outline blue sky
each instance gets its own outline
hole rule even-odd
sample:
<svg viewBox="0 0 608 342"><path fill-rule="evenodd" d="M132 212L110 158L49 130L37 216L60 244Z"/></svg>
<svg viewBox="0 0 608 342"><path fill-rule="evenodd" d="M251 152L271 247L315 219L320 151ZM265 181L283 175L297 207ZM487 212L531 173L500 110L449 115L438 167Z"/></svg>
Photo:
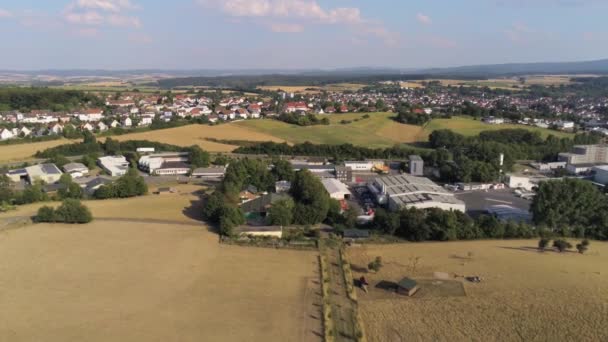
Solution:
<svg viewBox="0 0 608 342"><path fill-rule="evenodd" d="M608 22L604 19L608 10L608 1L604 0L171 0L1 0L0 5L0 32L1 50L0 69L68 69L87 68L110 69L156 68L177 69L210 68L328 68L366 66L410 68L517 62L589 60L608 57Z"/></svg>

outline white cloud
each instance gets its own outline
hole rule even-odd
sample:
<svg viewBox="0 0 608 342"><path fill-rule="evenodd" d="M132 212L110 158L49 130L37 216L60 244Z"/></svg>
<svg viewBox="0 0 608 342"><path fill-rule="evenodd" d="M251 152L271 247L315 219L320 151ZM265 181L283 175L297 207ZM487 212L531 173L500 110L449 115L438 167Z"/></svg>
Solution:
<svg viewBox="0 0 608 342"><path fill-rule="evenodd" d="M105 25L124 27L128 27L141 28L141 22L139 18L135 16L131 16L123 13L139 8L127 0L76 0L67 5L63 13L64 20L72 24L96 26Z"/></svg>
<svg viewBox="0 0 608 342"><path fill-rule="evenodd" d="M430 17L421 13L418 13L416 16L417 21L422 24L427 25L433 24L432 23L432 21Z"/></svg>
<svg viewBox="0 0 608 342"><path fill-rule="evenodd" d="M306 25L315 24L340 25L346 26L357 32L375 36L384 40L388 44L394 44L396 35L390 32L380 23L364 19L359 8L349 7L324 8L319 5L316 0L197 0L198 3L209 8L217 10L230 17L247 18L252 21L267 27L276 32L302 32ZM283 23L287 19L294 21L288 25Z"/></svg>
<svg viewBox="0 0 608 342"><path fill-rule="evenodd" d="M0 8L0 18L4 18L11 17L13 16L12 12L9 11L4 9Z"/></svg>
<svg viewBox="0 0 608 342"><path fill-rule="evenodd" d="M298 24L279 23L275 23L270 25L270 29L274 32L287 33L296 33L305 31L303 26Z"/></svg>

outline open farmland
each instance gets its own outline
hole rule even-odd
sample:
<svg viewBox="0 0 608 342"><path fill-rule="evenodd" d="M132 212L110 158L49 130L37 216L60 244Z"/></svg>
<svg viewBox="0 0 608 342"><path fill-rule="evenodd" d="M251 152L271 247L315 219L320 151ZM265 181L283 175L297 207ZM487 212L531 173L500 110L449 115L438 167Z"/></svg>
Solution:
<svg viewBox="0 0 608 342"><path fill-rule="evenodd" d="M268 341L320 341L321 327L317 309L313 304L316 288L312 281L318 277L315 252L308 252L237 247L218 244L217 235L208 231L206 226L186 214L197 197L188 192L195 187L180 187L181 194L157 196L152 195L135 199L87 202L97 219L88 225L39 224L13 229L0 230L0 337L1 341ZM159 219L174 220L175 224L155 222ZM147 219L137 223L136 218Z"/></svg>
<svg viewBox="0 0 608 342"><path fill-rule="evenodd" d="M363 119L364 114L336 114L324 116L330 119L330 125L319 125L303 127L274 120L254 120L238 122L231 125L256 130L266 134L270 134L281 139L294 143L302 143L307 141L319 144L339 144L348 143L375 148L390 147L398 143L413 142L421 129L417 126L401 124L389 118L395 114L387 113L370 113L368 119ZM341 120L353 121L347 124L340 124ZM362 118L358 121L354 122L356 118Z"/></svg>
<svg viewBox="0 0 608 342"><path fill-rule="evenodd" d="M572 252L560 254L552 251L541 253L536 251L537 240L512 240L384 245L369 245L348 249L355 279L364 274L370 283L370 291L367 295L358 289L359 303L369 341L431 340L436 341L556 341L561 340L608 341L608 274L605 267L608 263L608 243L592 241L588 254L582 255ZM419 280L420 290L410 299L376 287L380 281L395 282L406 276ZM383 257L384 267L376 274L362 272L367 264L377 256ZM482 283L469 283L453 275L482 277ZM446 272L449 278L441 279Z"/></svg>
<svg viewBox="0 0 608 342"><path fill-rule="evenodd" d="M551 86L567 85L571 83L572 76L564 75L530 75L528 76L524 76L525 80L523 84L518 77L502 78L496 78L484 80L470 80L448 79L432 79L403 82L400 85L404 87L414 88L423 87L423 83L426 83L434 81L439 82L444 86L464 86L487 87L492 89L519 90L532 85Z"/></svg>
<svg viewBox="0 0 608 342"><path fill-rule="evenodd" d="M318 144L342 144L346 143L373 148L390 147L400 143L425 142L434 130L449 129L467 136L474 136L483 131L517 128L540 132L544 138L550 134L560 137L571 137L573 134L530 126L518 125L491 125L467 117L455 117L448 119L434 119L424 127L399 123L390 118L395 115L391 113L348 113L340 114L322 115L330 120L331 125L298 126L271 119L248 120L212 126L195 124L174 128L126 134L111 137L120 141L131 140L148 140L183 146L198 145L209 152L232 152L237 146L207 140L207 138L222 140L271 141L277 142L302 143L307 141ZM0 146L0 162L21 161L33 158L35 152L51 147L74 142L66 139L52 141ZM341 121L352 121L343 125ZM363 115L370 115L364 120Z"/></svg>
<svg viewBox="0 0 608 342"><path fill-rule="evenodd" d="M361 89L367 85L355 83L337 83L335 84L330 84L322 86L288 86L284 85L270 86L258 86L257 88L262 90L273 91L277 91L281 90L285 92L292 93L303 93L310 94L319 93L324 90L324 91L335 92L352 91L356 91Z"/></svg>
<svg viewBox="0 0 608 342"><path fill-rule="evenodd" d="M204 125L189 125L175 128L128 134L114 137L119 141L132 140L151 140L174 145L183 146L199 145L203 149L213 152L229 152L235 149L237 146L223 144L209 141L205 138L210 138L230 140L269 141L282 142L283 140L279 137L249 129L236 125L228 124L214 126Z"/></svg>
<svg viewBox="0 0 608 342"><path fill-rule="evenodd" d="M0 163L15 161L22 161L32 157L37 152L49 148L69 143L72 141L65 139L58 139L60 140L55 140L40 142L6 145L0 145Z"/></svg>

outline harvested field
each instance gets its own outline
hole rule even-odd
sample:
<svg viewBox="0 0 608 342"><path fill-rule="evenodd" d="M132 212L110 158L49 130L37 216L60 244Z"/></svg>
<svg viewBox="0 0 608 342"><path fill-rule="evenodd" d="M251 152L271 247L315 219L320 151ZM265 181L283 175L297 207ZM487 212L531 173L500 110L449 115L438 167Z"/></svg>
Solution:
<svg viewBox="0 0 608 342"><path fill-rule="evenodd" d="M120 141L131 140L150 140L182 146L198 145L205 150L213 152L229 152L235 149L237 146L230 145L212 142L205 139L210 138L232 140L267 141L283 142L283 140L272 135L263 133L233 124L223 124L218 126L198 125L189 125L175 128L128 134L114 137L112 137Z"/></svg>
<svg viewBox="0 0 608 342"><path fill-rule="evenodd" d="M89 224L76 226L42 224L0 231L0 337L2 341L317 341L322 333L319 309L313 305L318 288L318 267L315 252L246 248L218 244L216 235L208 231L206 227L183 213L195 196L178 194L123 200L112 200L87 203L98 219ZM115 219L108 221L98 218L106 215L115 218L150 218L151 222L132 222ZM186 224L162 224L154 222L154 218L182 221ZM167 206L173 213L153 213Z"/></svg>
<svg viewBox="0 0 608 342"><path fill-rule="evenodd" d="M40 142L29 143L9 145L0 145L0 163L4 162L19 161L31 159L36 152L49 148L72 142L70 140L64 139L58 139L60 140L55 140Z"/></svg>
<svg viewBox="0 0 608 342"><path fill-rule="evenodd" d="M355 279L364 274L370 283L370 293L366 294L359 290L357 294L369 341L427 340L440 341L496 341L555 341L559 340L604 341L608 340L608 273L604 270L608 262L608 242L592 242L590 251L585 255L569 252L561 254L551 251L540 253L536 251L537 240L518 240L514 241L484 241L383 245L367 245L349 249ZM397 282L405 276L418 280L420 289L411 299L377 287L379 282ZM383 257L384 267L376 274L365 272L365 266L377 255ZM454 275L482 277L482 283L472 283ZM456 283L460 283L466 296L459 295ZM446 272L449 279L443 279Z"/></svg>

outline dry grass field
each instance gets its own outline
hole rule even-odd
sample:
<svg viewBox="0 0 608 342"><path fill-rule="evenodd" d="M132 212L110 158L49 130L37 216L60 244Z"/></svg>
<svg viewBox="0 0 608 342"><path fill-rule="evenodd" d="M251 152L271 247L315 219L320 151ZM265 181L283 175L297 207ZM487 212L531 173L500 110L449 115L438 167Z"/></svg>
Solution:
<svg viewBox="0 0 608 342"><path fill-rule="evenodd" d="M280 85L278 86L258 86L258 89L270 91L277 91L281 90L288 93L301 93L312 94L319 93L323 90L331 92L356 91L366 86L367 85L355 83L338 83L336 84L330 84L322 86L284 86Z"/></svg>
<svg viewBox="0 0 608 342"><path fill-rule="evenodd" d="M492 89L521 90L519 89L534 85L550 86L553 85L566 85L571 83L572 76L566 75L530 75L525 77L525 84L520 82L519 77L503 78L498 78L483 80L469 80L447 79L432 79L401 82L402 87L416 88L423 87L424 82L438 81L444 86L467 86L488 87Z"/></svg>
<svg viewBox="0 0 608 342"><path fill-rule="evenodd" d="M172 187L176 189L178 193L158 195L152 194L157 188L150 187L150 194L145 196L125 199L97 200L82 201L89 207L92 212L94 217L98 219L110 219L112 218L131 219L163 220L167 221L189 223L198 223L196 214L200 207L199 198L198 193L206 189L195 185L178 185ZM0 213L0 220L12 217L34 216L39 208L45 205L56 206L60 204L59 202L48 202L44 203L34 203L28 205L18 206L16 210Z"/></svg>
<svg viewBox="0 0 608 342"><path fill-rule="evenodd" d="M42 142L8 145L0 145L0 163L15 161L20 161L24 160L31 159L36 152L49 148L65 144L71 141L64 139L56 140Z"/></svg>
<svg viewBox="0 0 608 342"><path fill-rule="evenodd" d="M335 114L324 116L330 119L330 125L320 125L303 127L289 124L275 120L249 120L231 124L233 126L237 126L274 136L289 142L296 143L310 142L318 144L342 144L346 143L373 148L391 147L398 143L413 142L422 128L418 126L401 124L391 119L394 114L390 113L369 113L369 118L363 119L364 114L358 113L348 113L346 114ZM348 124L340 124L341 120L352 121ZM353 121L360 117L358 122Z"/></svg>
<svg viewBox="0 0 608 342"><path fill-rule="evenodd" d="M316 289L311 280L318 278L315 252L246 248L218 244L217 237L202 224L183 214L196 196L187 193L195 188L181 187L182 194L143 197L134 199L87 202L97 219L90 224L77 226L41 224L0 231L0 341L240 341L319 341L320 321L309 317L318 310L313 304ZM185 223L179 224L128 221L129 218L164 219Z"/></svg>
<svg viewBox="0 0 608 342"><path fill-rule="evenodd" d="M534 249L538 241L519 240L514 241L485 241L383 245L372 245L348 249L355 279L359 277L364 266L377 256L382 256L385 265L377 274L365 273L370 285L370 294L357 290L368 339L372 341L472 341L608 341L608 243L592 242L588 254L546 252L541 254ZM408 298L374 287L380 281L398 282L404 275L418 280L421 288L414 297ZM482 277L482 283L469 283L453 275ZM449 273L450 280L438 279L435 272Z"/></svg>
<svg viewBox="0 0 608 342"><path fill-rule="evenodd" d="M120 141L131 140L150 140L182 146L198 145L205 150L213 152L229 152L235 149L237 146L223 144L209 141L204 139L209 138L232 140L267 141L283 142L283 140L270 134L260 132L237 125L229 124L216 125L218 126L198 125L191 125L168 129L151 131L121 135L121 136L112 137Z"/></svg>

